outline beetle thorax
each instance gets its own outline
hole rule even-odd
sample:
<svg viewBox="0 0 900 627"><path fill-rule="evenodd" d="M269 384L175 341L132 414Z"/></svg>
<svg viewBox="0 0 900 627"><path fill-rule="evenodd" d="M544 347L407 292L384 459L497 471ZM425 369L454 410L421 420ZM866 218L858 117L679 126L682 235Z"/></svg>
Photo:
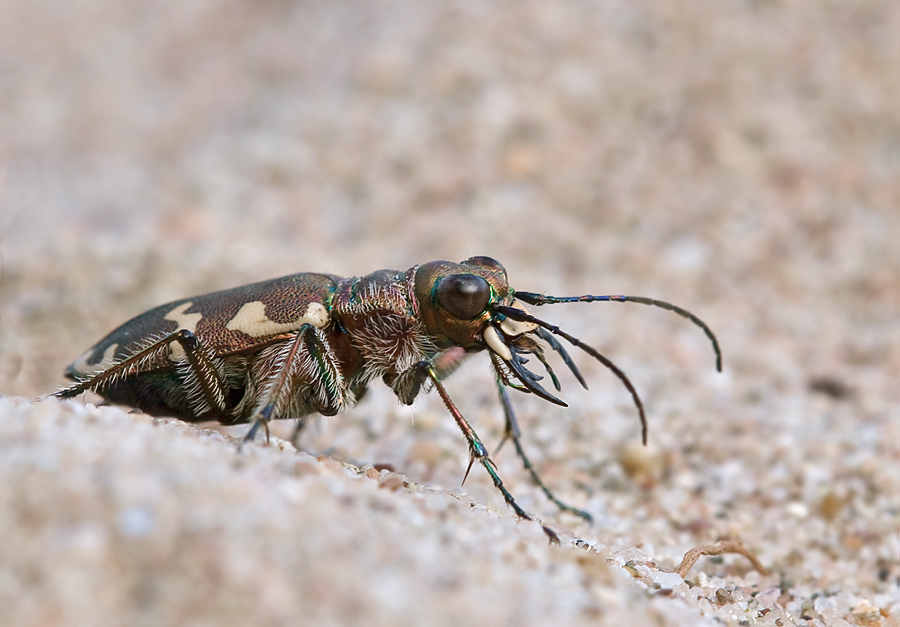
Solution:
<svg viewBox="0 0 900 627"><path fill-rule="evenodd" d="M434 348L421 322L416 315L414 300L410 292L410 279L405 272L381 271L365 277L348 279L341 283L334 299L333 311L342 328L350 337L352 346L359 352L362 366L358 376L366 382L389 375L400 374L434 353Z"/></svg>

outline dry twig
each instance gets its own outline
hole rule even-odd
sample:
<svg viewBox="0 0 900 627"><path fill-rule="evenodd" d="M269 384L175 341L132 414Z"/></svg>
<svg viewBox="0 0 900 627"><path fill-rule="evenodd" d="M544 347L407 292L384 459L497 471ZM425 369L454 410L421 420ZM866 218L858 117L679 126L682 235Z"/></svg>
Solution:
<svg viewBox="0 0 900 627"><path fill-rule="evenodd" d="M701 556L713 556L728 553L734 553L742 555L749 559L756 570L763 575L767 575L768 571L763 566L751 551L738 541L726 540L722 540L713 544L701 545L689 550L684 557L676 572L683 579Z"/></svg>

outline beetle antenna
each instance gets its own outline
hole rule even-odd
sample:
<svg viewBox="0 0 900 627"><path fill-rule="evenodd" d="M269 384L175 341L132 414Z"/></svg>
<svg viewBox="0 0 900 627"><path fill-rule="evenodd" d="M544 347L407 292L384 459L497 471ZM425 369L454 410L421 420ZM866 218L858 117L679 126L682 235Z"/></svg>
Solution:
<svg viewBox="0 0 900 627"><path fill-rule="evenodd" d="M495 311L515 320L528 322L538 325L553 334L558 335L595 358L615 374L623 383L631 394L638 410L642 427L642 441L646 446L648 430L643 404L635 388L623 371L618 368L613 362L604 356L600 352L556 326L528 314L521 309L507 306L498 306Z"/></svg>
<svg viewBox="0 0 900 627"><path fill-rule="evenodd" d="M548 304L607 301L614 302L632 302L661 308L675 313L680 316L689 320L702 329L711 342L716 356L716 370L722 372L722 355L717 338L708 325L696 315L685 309L668 302L640 296L612 295L586 295L571 297L557 297L528 292L515 291L515 297L523 302L537 306Z"/></svg>

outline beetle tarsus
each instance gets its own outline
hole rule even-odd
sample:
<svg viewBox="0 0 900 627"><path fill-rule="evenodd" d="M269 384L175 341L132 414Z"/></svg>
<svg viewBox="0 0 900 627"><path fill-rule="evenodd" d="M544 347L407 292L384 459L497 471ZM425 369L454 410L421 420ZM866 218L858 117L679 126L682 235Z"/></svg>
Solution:
<svg viewBox="0 0 900 627"><path fill-rule="evenodd" d="M469 467L477 459L489 474L495 486L502 494L506 502L514 511L519 518L530 520L534 520L533 516L520 507L503 483L498 474L494 463L488 454L486 449L474 430L455 405L439 379L431 363L427 361L420 361L415 367L417 371L431 379L448 410L454 418L467 441L472 454Z"/></svg>
<svg viewBox="0 0 900 627"><path fill-rule="evenodd" d="M496 383L505 417L505 425L504 435L501 445L508 439L512 441L525 470L529 473L534 483L540 488L547 498L551 501L562 511L571 513L589 522L593 522L593 518L588 512L571 506L558 499L542 481L526 454L520 440L520 431L510 398L501 379L497 376Z"/></svg>
<svg viewBox="0 0 900 627"><path fill-rule="evenodd" d="M542 524L541 527L545 534L547 535L549 544L554 545L552 544L560 545L560 540L559 536L556 531L551 528L547 526Z"/></svg>
<svg viewBox="0 0 900 627"><path fill-rule="evenodd" d="M268 420L264 419L260 419L255 421L248 432L238 445L238 452L241 452L245 444L252 442L255 438L260 426L264 427L266 435L266 445L269 445L270 441L270 431L268 425Z"/></svg>

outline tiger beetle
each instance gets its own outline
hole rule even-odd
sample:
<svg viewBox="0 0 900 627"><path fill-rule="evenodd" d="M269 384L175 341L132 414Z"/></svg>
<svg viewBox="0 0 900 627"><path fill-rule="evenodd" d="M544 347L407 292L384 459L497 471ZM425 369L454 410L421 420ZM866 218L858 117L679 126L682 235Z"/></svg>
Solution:
<svg viewBox="0 0 900 627"><path fill-rule="evenodd" d="M435 260L404 271L380 270L364 277L344 278L327 274L301 273L168 303L140 315L110 333L72 363L65 374L77 383L54 394L67 399L91 390L111 402L135 407L149 414L176 417L188 422L214 420L226 425L253 423L242 444L251 441L270 420L339 414L362 397L371 381L380 378L406 406L422 392L434 386L468 442L470 458L464 480L477 460L519 518L535 519L518 505L502 481L484 444L449 396L442 382L470 354L488 350L506 422L501 445L509 439L533 481L557 507L590 521L592 516L557 499L538 475L521 445L519 428L506 388L510 387L561 406L567 405L540 384L543 377L526 368L530 354L543 366L557 392L562 388L545 355L546 348L556 352L585 390L588 385L557 336L584 351L613 372L630 392L641 420L643 441L648 440L644 406L628 377L604 355L558 327L532 315L524 306L597 301L632 302L668 309L701 327L712 343L719 372L723 361L717 339L709 327L692 313L666 302L643 297L618 295L555 297L510 289L503 265L482 255L457 263ZM544 527L552 541L556 533Z"/></svg>

